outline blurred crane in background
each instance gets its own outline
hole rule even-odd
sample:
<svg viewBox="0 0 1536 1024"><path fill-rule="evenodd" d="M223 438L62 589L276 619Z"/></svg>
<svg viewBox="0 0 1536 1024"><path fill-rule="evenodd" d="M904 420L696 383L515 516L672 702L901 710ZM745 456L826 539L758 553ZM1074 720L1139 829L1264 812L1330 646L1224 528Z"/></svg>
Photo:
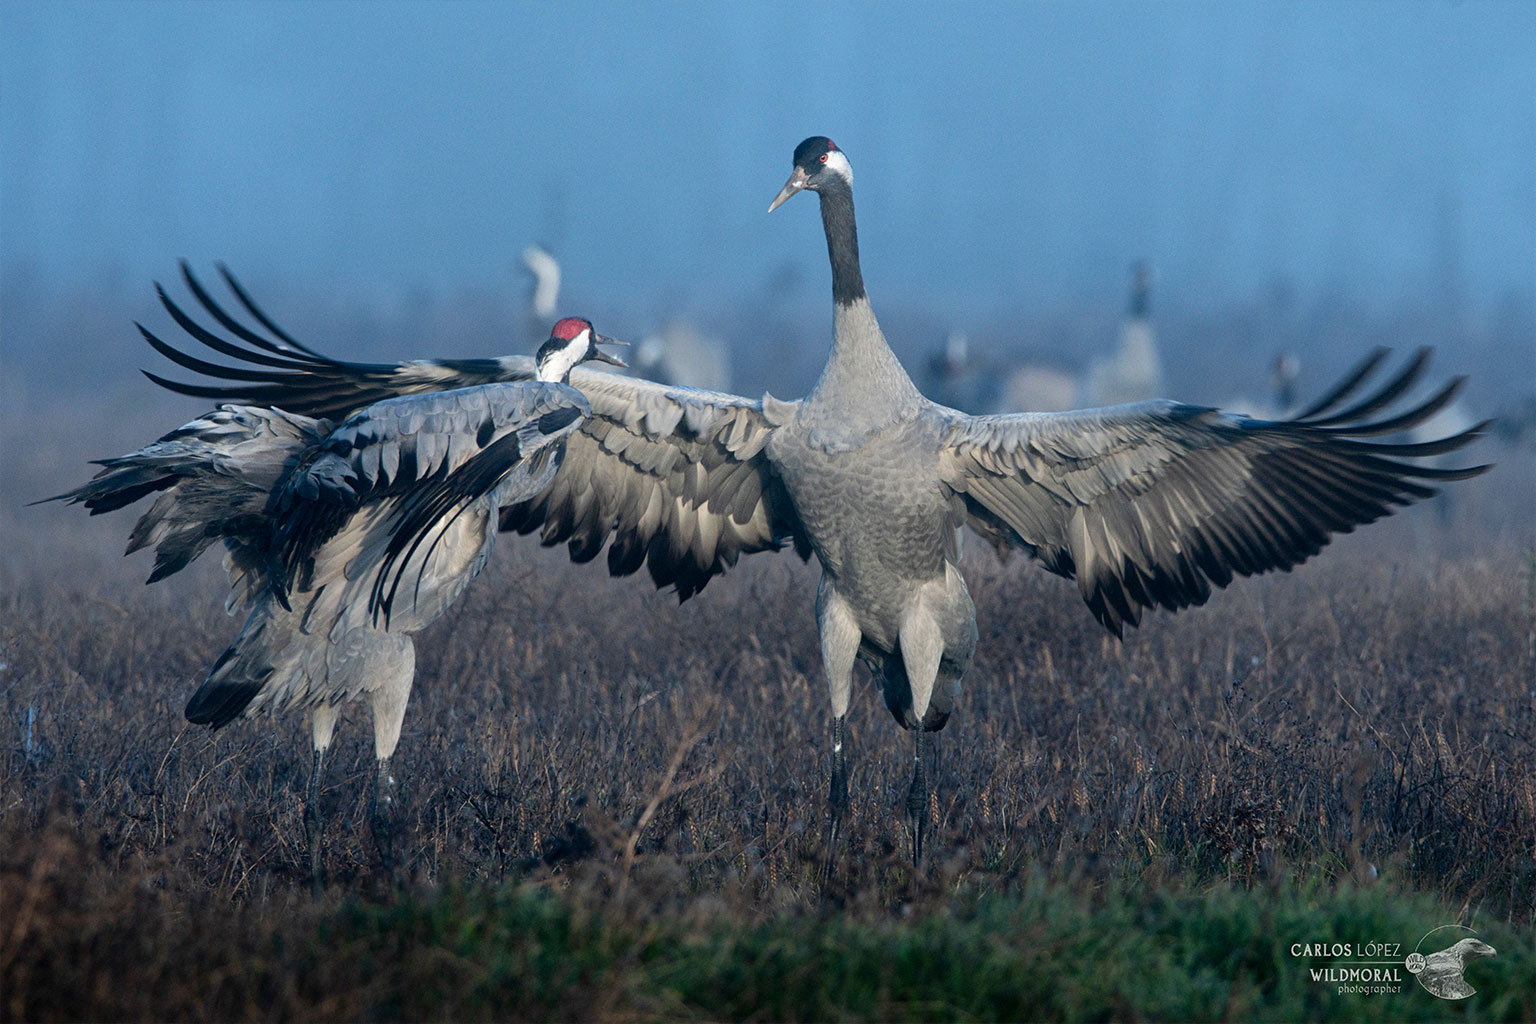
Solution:
<svg viewBox="0 0 1536 1024"><path fill-rule="evenodd" d="M1126 313L1121 322L1116 349L1108 356L1097 356L1090 360L1077 403L1082 407L1119 405L1153 398L1163 393L1163 370L1155 330L1151 321L1151 288L1154 275L1149 263L1139 260L1132 268L1131 293Z"/></svg>

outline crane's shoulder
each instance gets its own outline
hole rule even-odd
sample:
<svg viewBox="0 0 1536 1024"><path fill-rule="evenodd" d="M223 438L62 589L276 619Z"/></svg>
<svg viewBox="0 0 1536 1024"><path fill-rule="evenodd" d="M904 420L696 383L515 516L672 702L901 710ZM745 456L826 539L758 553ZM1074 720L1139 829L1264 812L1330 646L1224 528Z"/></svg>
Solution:
<svg viewBox="0 0 1536 1024"><path fill-rule="evenodd" d="M761 401L761 408L765 418L772 427L782 427L792 422L797 415L800 404L800 400L788 401L780 400L770 394L765 393Z"/></svg>

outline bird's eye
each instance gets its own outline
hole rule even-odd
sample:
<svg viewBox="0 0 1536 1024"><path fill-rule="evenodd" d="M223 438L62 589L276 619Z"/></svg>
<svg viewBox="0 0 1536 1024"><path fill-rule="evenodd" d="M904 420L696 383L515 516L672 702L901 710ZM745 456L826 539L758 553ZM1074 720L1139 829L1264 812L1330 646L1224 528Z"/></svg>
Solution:
<svg viewBox="0 0 1536 1024"><path fill-rule="evenodd" d="M828 155L824 153L819 157L819 161L824 164L827 163Z"/></svg>

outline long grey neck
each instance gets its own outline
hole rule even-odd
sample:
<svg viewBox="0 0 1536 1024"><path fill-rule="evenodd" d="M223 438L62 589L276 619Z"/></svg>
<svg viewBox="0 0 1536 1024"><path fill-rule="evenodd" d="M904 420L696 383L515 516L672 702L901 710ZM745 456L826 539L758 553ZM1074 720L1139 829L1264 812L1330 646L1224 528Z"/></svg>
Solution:
<svg viewBox="0 0 1536 1024"><path fill-rule="evenodd" d="M866 297L861 273L855 216L851 184L843 179L824 175L831 179L819 190L819 201L831 266L834 302L841 306Z"/></svg>
<svg viewBox="0 0 1536 1024"><path fill-rule="evenodd" d="M819 191L820 205L832 271L834 307L834 342L826 367L807 401L834 403L846 423L864 428L878 428L910 414L922 397L883 336L863 286L851 187L843 181L834 181Z"/></svg>

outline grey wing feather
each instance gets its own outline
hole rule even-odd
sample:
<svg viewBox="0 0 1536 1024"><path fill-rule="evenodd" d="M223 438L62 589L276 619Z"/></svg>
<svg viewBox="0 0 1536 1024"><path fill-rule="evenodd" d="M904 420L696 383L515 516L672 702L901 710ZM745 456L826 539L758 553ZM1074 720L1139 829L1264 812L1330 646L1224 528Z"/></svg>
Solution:
<svg viewBox="0 0 1536 1024"><path fill-rule="evenodd" d="M777 549L791 537L800 555L808 557L809 547L782 484L762 450L773 427L759 402L736 396L663 385L577 368L570 383L592 401L593 413L568 440L565 463L547 490L532 499L512 498L501 527L526 533L538 529L545 545L569 541L572 558L580 563L594 558L612 536L607 563L614 575L630 574L646 564L657 586L673 585L685 600L744 553ZM340 419L388 399L533 378L535 362L527 356L364 365L331 359L299 343L273 323L225 269L219 268L232 292L260 328L243 325L217 304L183 265L187 285L204 311L235 337L233 341L197 324L161 291L161 301L188 336L239 366L196 359L144 330L147 341L167 358L198 373L239 383L223 386L175 383L151 374L151 379L179 393L264 404L299 413ZM351 488L349 472L393 477L408 470L405 452L385 445L360 466L332 467L340 476L313 475L305 484L340 492Z"/></svg>
<svg viewBox="0 0 1536 1024"><path fill-rule="evenodd" d="M230 340L196 322L157 285L157 292L163 306L187 336L226 359L237 359L241 365L210 362L175 347L139 324L139 331L154 349L176 364L208 377L241 382L230 386L176 382L146 371L152 381L177 393L221 401L283 408L292 413L339 421L376 402L398 396L442 391L504 381L531 380L534 375L534 359L525 356L453 360L420 360L398 363L359 363L331 359L302 344L273 322L222 264L218 270L241 307L255 322L255 326L240 321L216 301L182 262L182 278L204 312L238 340Z"/></svg>
<svg viewBox="0 0 1536 1024"><path fill-rule="evenodd" d="M578 368L570 381L590 399L594 413L567 442L564 461L549 488L530 500L503 508L501 526L524 534L540 529L544 545L567 542L574 562L594 559L608 541L608 565L612 575L627 575L646 565L656 587L674 586L680 600L686 600L747 553L778 549L791 538L803 558L810 553L793 507L763 448L774 428L758 402L727 394L675 387Z"/></svg>
<svg viewBox="0 0 1536 1024"><path fill-rule="evenodd" d="M1437 492L1425 482L1466 478L1489 468L1440 469L1415 461L1462 448L1486 431L1486 422L1450 437L1419 444L1371 443L1357 439L1398 430L1429 417L1455 395L1460 379L1403 413L1380 421L1369 417L1388 408L1421 374L1428 354L1420 352L1404 371L1352 407L1341 408L1383 360L1378 352L1303 416L1283 421L1263 421L1165 401L1066 413L968 417L953 413L940 464L941 480L965 501L970 525L1001 548L1022 547L1055 573L1077 579L1083 599L1104 625L1119 636L1125 623L1138 625L1143 608L1178 608L1206 602L1213 584L1222 588L1235 576L1289 568L1318 552L1331 538Z"/></svg>

